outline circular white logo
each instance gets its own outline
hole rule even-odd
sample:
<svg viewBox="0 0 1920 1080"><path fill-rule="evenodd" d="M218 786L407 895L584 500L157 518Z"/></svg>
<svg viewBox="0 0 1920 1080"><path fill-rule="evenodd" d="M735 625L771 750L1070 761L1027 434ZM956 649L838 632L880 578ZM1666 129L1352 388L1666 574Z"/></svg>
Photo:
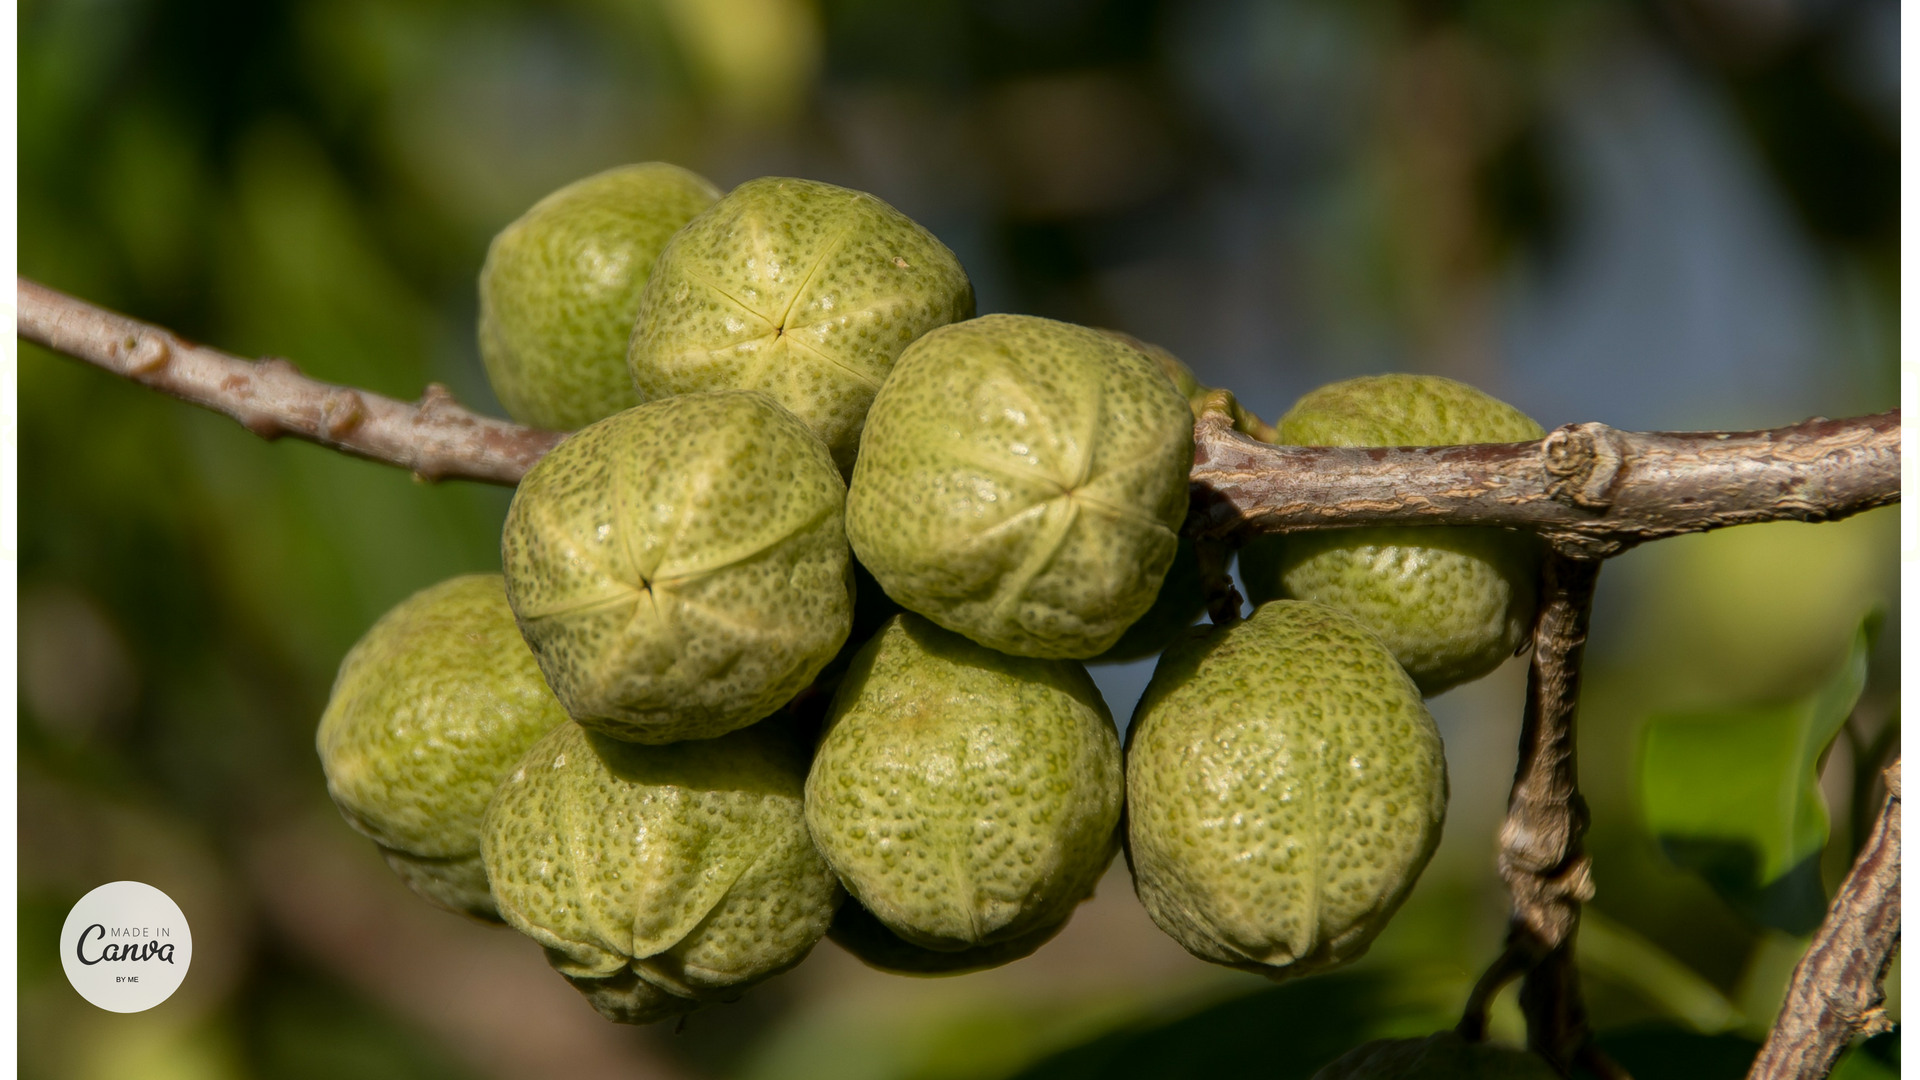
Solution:
<svg viewBox="0 0 1920 1080"><path fill-rule="evenodd" d="M190 930L181 909L164 892L141 882L119 881L103 885L86 894L71 910L61 931L60 948L64 970L72 986L92 1004L112 1012L129 1013L147 1010L166 1000L179 987L190 965L192 947Z"/></svg>

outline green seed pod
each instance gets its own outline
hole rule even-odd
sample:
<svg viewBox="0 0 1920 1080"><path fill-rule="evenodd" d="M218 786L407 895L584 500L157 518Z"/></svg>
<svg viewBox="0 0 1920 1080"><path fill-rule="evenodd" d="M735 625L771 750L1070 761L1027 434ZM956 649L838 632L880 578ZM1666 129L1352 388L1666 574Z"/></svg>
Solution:
<svg viewBox="0 0 1920 1080"><path fill-rule="evenodd" d="M1348 611L1380 635L1425 694L1432 695L1490 672L1527 642L1536 608L1539 544L1533 537L1501 528L1435 526L1343 529L1263 537L1241 549L1241 573L1255 604L1278 598L1310 600ZM1383 375L1338 382L1307 394L1279 421L1278 444L1340 446L1408 446L1524 441L1543 437L1542 428L1519 411L1471 387L1435 376Z"/></svg>
<svg viewBox="0 0 1920 1080"><path fill-rule="evenodd" d="M848 551L842 525L843 483L819 439L777 403L758 393L730 392L677 396L620 413L572 435L524 477L509 509L502 539L508 599L549 683L574 719L614 737L652 743L717 736L764 718L806 686L832 658L848 634L852 604Z"/></svg>
<svg viewBox="0 0 1920 1080"><path fill-rule="evenodd" d="M1087 660L1089 664L1122 663L1142 659L1160 652L1183 635L1205 611L1207 599L1204 580L1192 540L1182 536L1174 559L1149 610L1126 629L1118 641L1104 652Z"/></svg>
<svg viewBox="0 0 1920 1080"><path fill-rule="evenodd" d="M893 619L855 659L837 694L807 781L807 821L817 847L849 890L891 932L922 949L953 953L1012 942L1058 927L1091 892L1115 854L1123 794L1118 739L1109 714L1087 672L1078 663L1011 657L988 650L910 613Z"/></svg>
<svg viewBox="0 0 1920 1080"><path fill-rule="evenodd" d="M698 391L729 389L760 390L774 397L820 434L842 471L851 470L869 405L903 349L927 331L974 314L973 288L953 254L928 231L872 195L808 180L769 177L743 183L670 240L644 293L627 354L633 383L644 400Z"/></svg>
<svg viewBox="0 0 1920 1080"><path fill-rule="evenodd" d="M1407 895L1439 841L1448 793L1441 741L1416 689L1377 637L1350 616L1317 604L1280 600L1261 607L1247 621L1199 630L1164 653L1128 729L1128 852L1138 894L1154 922L1199 958L1277 978L1330 969L1359 957Z"/></svg>
<svg viewBox="0 0 1920 1080"><path fill-rule="evenodd" d="M1312 1080L1559 1080L1558 1075L1542 1057L1526 1051L1468 1040L1449 1029L1424 1038L1380 1040L1364 1044L1321 1069Z"/></svg>
<svg viewBox="0 0 1920 1080"><path fill-rule="evenodd" d="M825 932L844 893L808 837L801 801L807 760L804 745L777 719L723 737L664 745L629 744L566 723L533 746L500 788L486 815L482 848L500 912L513 927L547 947L549 960L609 1019L641 1024L738 996L747 988L798 963Z"/></svg>
<svg viewBox="0 0 1920 1080"><path fill-rule="evenodd" d="M856 900L850 898L842 904L829 929L826 937L872 968L894 974L925 977L960 975L997 967L1032 954L1066 927L1065 920L1031 933L994 944L953 951L939 951L918 946L898 936Z"/></svg>
<svg viewBox="0 0 1920 1080"><path fill-rule="evenodd" d="M846 531L855 550L894 601L1002 653L1084 659L1108 650L1152 605L1177 548L1176 532L1187 514L1193 419L1187 405L1152 359L1103 332L1034 317L993 314L934 331L910 346L873 404L848 502Z"/></svg>
<svg viewBox="0 0 1920 1080"><path fill-rule="evenodd" d="M379 845L389 864L415 893L442 907L485 920L499 921L480 859L480 820L495 790L533 741L567 719L515 626L500 574L461 576L420 591L385 614L345 656L315 738L331 796L351 825Z"/></svg>
<svg viewBox="0 0 1920 1080"><path fill-rule="evenodd" d="M1209 398L1221 391L1200 383L1190 368L1166 349L1117 330L1101 330L1106 333L1143 352L1155 361L1174 384L1177 391L1188 401L1191 412L1196 420L1201 417ZM1228 392L1222 403L1231 417L1235 430L1261 441L1273 442L1274 429L1241 404Z"/></svg>
<svg viewBox="0 0 1920 1080"><path fill-rule="evenodd" d="M617 168L574 182L545 197L493 239L480 276L479 345L490 383L504 407L518 422L559 430L572 430L640 403L626 366L626 350L644 288L657 257L675 231L719 198L720 192L704 178L668 163L648 163Z"/></svg>

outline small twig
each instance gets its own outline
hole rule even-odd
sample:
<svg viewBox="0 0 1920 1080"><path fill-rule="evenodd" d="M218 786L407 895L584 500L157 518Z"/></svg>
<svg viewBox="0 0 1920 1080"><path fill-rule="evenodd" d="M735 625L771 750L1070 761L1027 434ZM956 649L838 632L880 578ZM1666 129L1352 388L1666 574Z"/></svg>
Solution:
<svg viewBox="0 0 1920 1080"><path fill-rule="evenodd" d="M1592 423L1561 427L1539 442L1436 447L1344 448L1264 445L1234 431L1222 416L1206 415L1197 424L1192 487L1198 534L1215 536L1336 526L1445 524L1507 527L1537 532L1570 550L1605 558L1646 540L1743 524L1776 520L1827 521L1897 502L1900 491L1900 412L1837 421L1818 418L1767 432L1631 433Z"/></svg>
<svg viewBox="0 0 1920 1080"><path fill-rule="evenodd" d="M1524 942L1515 939L1510 935L1508 943L1494 963L1482 974L1471 991L1461 1019L1455 1029L1462 1037L1472 1041L1485 1041L1492 1003L1505 986L1522 975L1537 962L1537 958L1531 955Z"/></svg>
<svg viewBox="0 0 1920 1080"><path fill-rule="evenodd" d="M1749 1073L1748 1080L1820 1080L1828 1075L1840 1054L1855 1037L1889 1030L1892 1024L1883 1011L1883 983L1900 939L1900 763L1897 759L1883 772L1887 793L1872 833L1835 897L1808 950L1794 970L1782 1009Z"/></svg>
<svg viewBox="0 0 1920 1080"><path fill-rule="evenodd" d="M1457 1030L1469 1038L1484 1037L1487 1009L1503 985L1524 973L1520 1002L1528 1023L1528 1045L1565 1073L1589 1046L1589 1035L1572 954L1581 904L1591 898L1590 862L1581 845L1589 815L1577 787L1575 719L1582 657L1600 563L1594 559L1551 549L1543 560L1540 609L1535 628L1526 709L1508 812L1500 832L1499 868L1513 901L1507 946L1474 988ZM1611 1075L1625 1075L1614 1065Z"/></svg>
<svg viewBox="0 0 1920 1080"><path fill-rule="evenodd" d="M228 415L265 439L290 435L365 458L401 466L428 480L459 478L511 485L564 436L475 414L454 403L444 386L430 385L418 405L307 378L286 360L270 359L254 362L189 342L164 329L97 307L20 277L17 296L20 337L100 367L160 391Z"/></svg>

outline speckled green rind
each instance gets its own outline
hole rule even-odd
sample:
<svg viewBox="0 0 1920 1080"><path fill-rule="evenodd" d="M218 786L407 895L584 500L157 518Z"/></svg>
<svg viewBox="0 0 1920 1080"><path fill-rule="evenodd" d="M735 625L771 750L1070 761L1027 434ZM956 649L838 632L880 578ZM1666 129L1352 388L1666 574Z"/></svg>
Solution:
<svg viewBox="0 0 1920 1080"><path fill-rule="evenodd" d="M513 623L500 574L460 576L420 591L385 614L345 656L318 728L315 741L331 795L350 824L380 845L389 862L415 892L441 906L485 919L497 919L478 863L481 818L496 787L536 738L567 719Z"/></svg>
<svg viewBox="0 0 1920 1080"><path fill-rule="evenodd" d="M642 297L627 354L632 380L643 400L704 390L739 389L766 391L821 435L842 471L852 468L868 406L904 348L928 330L974 315L973 288L955 256L928 231L872 195L813 181L768 176L742 184L670 240Z"/></svg>
<svg viewBox="0 0 1920 1080"><path fill-rule="evenodd" d="M1064 928L1065 921L1007 941L958 951L937 951L912 944L897 936L855 899L850 898L839 907L826 937L872 968L894 974L924 977L934 977L966 974L1001 966L1032 954Z"/></svg>
<svg viewBox="0 0 1920 1080"><path fill-rule="evenodd" d="M1108 649L1152 606L1177 547L1176 533L1187 512L1193 418L1185 402L1153 360L1107 333L1029 316L991 315L935 330L909 347L873 404L849 496L846 529L854 549L894 601L1002 653L1053 658L1090 658Z"/></svg>
<svg viewBox="0 0 1920 1080"><path fill-rule="evenodd" d="M572 430L640 403L627 368L626 351L643 290L657 257L675 231L720 198L720 191L700 176L668 163L623 166L574 182L546 196L493 239L480 275L479 343L482 359L497 397L517 422L558 430Z"/></svg>
<svg viewBox="0 0 1920 1080"><path fill-rule="evenodd" d="M1277 600L1227 628L1198 628L1164 653L1130 726L1127 765L1128 851L1137 893L1156 924L1201 959L1280 978L1329 969L1359 957L1408 893L1439 841L1448 792L1441 741L1416 689L1377 638L1352 617L1317 604Z"/></svg>
<svg viewBox="0 0 1920 1080"><path fill-rule="evenodd" d="M951 952L1010 941L1062 922L1092 890L1114 855L1123 796L1119 747L1111 717L1090 677L1078 663L1005 656L907 613L891 621L855 659L835 698L807 783L807 821L816 844L849 891L895 934L922 948Z"/></svg>
<svg viewBox="0 0 1920 1080"><path fill-rule="evenodd" d="M651 743L718 736L767 716L808 684L833 656L848 634L852 605L848 551L842 525L845 486L820 440L786 410L763 394L737 391L679 396L628 410L577 432L539 462L521 481L508 512L502 542L508 598L546 678L575 720L615 737Z"/></svg>
<svg viewBox="0 0 1920 1080"><path fill-rule="evenodd" d="M1262 537L1241 549L1241 573L1254 603L1281 598L1317 601L1355 614L1381 637L1428 696L1487 674L1516 652L1529 634L1536 605L1539 547L1532 537L1507 530L1469 527L1371 528ZM1465 384L1434 376L1384 374L1336 383L1307 394L1279 421L1277 441L1285 445L1408 446L1521 441L1542 438L1544 429L1519 411Z"/></svg>
<svg viewBox="0 0 1920 1080"><path fill-rule="evenodd" d="M1156 362L1186 400L1195 419L1201 418L1208 397L1216 392L1214 388L1200 383L1190 368L1165 348L1142 340L1122 331L1103 329L1101 331L1146 354ZM1271 441L1272 429L1230 395L1224 403L1232 418L1234 429L1262 441Z"/></svg>
<svg viewBox="0 0 1920 1080"><path fill-rule="evenodd" d="M785 724L771 720L722 737L663 745L628 743L565 724L536 743L501 787L486 815L483 852L499 911L512 926L550 950L549 961L593 998L598 1009L652 1019L713 1001L730 1000L748 987L798 963L825 932L844 893L809 839L802 809L806 751Z"/></svg>
<svg viewBox="0 0 1920 1080"><path fill-rule="evenodd" d="M1558 1075L1544 1059L1527 1051L1485 1043L1470 1042L1449 1029L1425 1038L1380 1040L1362 1045L1321 1069L1312 1080L1558 1080Z"/></svg>
<svg viewBox="0 0 1920 1080"><path fill-rule="evenodd" d="M1142 659L1162 651L1194 624L1206 608L1206 592L1197 557L1190 539L1181 536L1174 560L1149 611L1129 626L1117 642L1106 651L1088 660L1088 664L1121 663Z"/></svg>

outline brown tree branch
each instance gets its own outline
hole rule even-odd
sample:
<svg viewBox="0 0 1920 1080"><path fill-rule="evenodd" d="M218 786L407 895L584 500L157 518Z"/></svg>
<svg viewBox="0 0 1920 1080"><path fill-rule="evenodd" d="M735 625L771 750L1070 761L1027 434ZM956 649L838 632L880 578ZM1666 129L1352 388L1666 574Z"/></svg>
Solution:
<svg viewBox="0 0 1920 1080"><path fill-rule="evenodd" d="M1223 416L1206 415L1197 424L1192 485L1196 532L1212 536L1336 526L1445 524L1495 526L1530 530L1594 556L1606 557L1649 539L1770 520L1826 521L1898 502L1900 485L1900 415L1898 411L1840 421L1819 418L1765 432L1632 433L1593 423L1563 426L1539 442L1438 447L1360 448L1270 446L1234 432Z"/></svg>
<svg viewBox="0 0 1920 1080"><path fill-rule="evenodd" d="M1592 423L1561 428L1537 443L1418 448L1356 449L1269 446L1235 433L1229 416L1208 416L1197 423L1193 487L1196 531L1217 539L1245 532L1381 524L1491 525L1533 530L1601 557L1652 538L1765 520L1829 520L1899 501L1899 417L1898 411L1848 421L1814 420L1769 432L1627 433ZM268 438L289 434L436 479L460 478L511 485L562 436L470 413L433 386L418 406L305 378L283 359L250 363L20 278L18 288L19 336L227 415Z"/></svg>
<svg viewBox="0 0 1920 1080"><path fill-rule="evenodd" d="M102 309L22 277L17 282L19 337L95 365L165 393L228 415L265 439L290 435L362 457L406 468L429 480L459 478L511 485L564 436L476 414L457 405L443 386L431 384L417 405L307 378L286 360L249 361L184 340L170 331Z"/></svg>
<svg viewBox="0 0 1920 1080"><path fill-rule="evenodd" d="M1888 792L1873 830L1838 892L1808 950L1794 970L1782 1009L1749 1073L1748 1080L1820 1080L1828 1075L1840 1054L1854 1037L1888 1030L1892 1025L1883 1011L1883 983L1900 939L1900 850L1901 822L1900 763L1897 758L1883 773Z"/></svg>

